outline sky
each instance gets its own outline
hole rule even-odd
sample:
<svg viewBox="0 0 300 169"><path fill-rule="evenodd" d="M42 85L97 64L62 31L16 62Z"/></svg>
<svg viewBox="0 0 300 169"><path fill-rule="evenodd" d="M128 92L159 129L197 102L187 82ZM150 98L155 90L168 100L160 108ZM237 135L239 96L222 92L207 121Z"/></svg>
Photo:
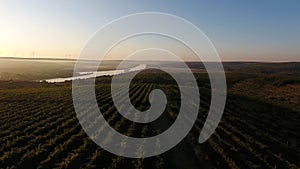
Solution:
<svg viewBox="0 0 300 169"><path fill-rule="evenodd" d="M68 1L50 0L29 0L25 1L19 0L2 0L0 3L0 57L39 57L64 58L77 58L84 45L87 41L98 29L111 21L126 15L139 12L160 12L173 14L183 18L191 22L203 31L213 43L219 54L222 61L261 61L265 62L288 61L300 61L300 0L254 0L250 1L228 0L219 1L215 0L200 1L202 0L189 1L167 0L142 1L116 0L91 1L77 0Z"/></svg>

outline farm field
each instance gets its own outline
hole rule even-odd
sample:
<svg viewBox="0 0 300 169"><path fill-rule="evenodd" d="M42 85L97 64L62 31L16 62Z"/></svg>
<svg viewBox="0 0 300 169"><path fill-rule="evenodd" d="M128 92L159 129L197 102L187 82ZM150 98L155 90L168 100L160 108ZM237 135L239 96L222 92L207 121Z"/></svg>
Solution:
<svg viewBox="0 0 300 169"><path fill-rule="evenodd" d="M202 144L197 142L201 129L206 118L210 102L210 89L206 74L200 73L195 75L198 81L201 97L201 107L194 127L182 142L169 151L158 156L142 159L127 158L114 155L97 146L85 133L78 121L73 107L72 94L72 87L70 82L53 84L29 82L0 82L0 168L122 168L126 169L139 168L179 168L250 168L300 168L300 139L299 135L300 121L300 113L298 108L291 107L284 101L275 101L258 92L254 88L248 89L244 94L241 88L258 75L234 74L228 75L228 81L229 92L225 109L221 122L215 132L209 140ZM164 131L175 121L180 105L180 92L173 79L164 73L157 73L146 72L138 75L131 83L130 96L132 104L139 110L145 110L149 109L148 95L153 89L160 88L166 93L168 100L165 112L156 121L146 124L134 123L121 116L113 105L110 93L110 85L111 77L101 77L97 79L95 90L99 107L108 123L116 130L123 134L133 137L146 137L156 135ZM120 88L119 95L125 95L124 90ZM111 138L110 134L102 137Z"/></svg>
<svg viewBox="0 0 300 169"><path fill-rule="evenodd" d="M0 3L0 169L300 169L300 1L276 1L272 0L236 1L161 1L56 1L50 0L36 1L8 0Z"/></svg>

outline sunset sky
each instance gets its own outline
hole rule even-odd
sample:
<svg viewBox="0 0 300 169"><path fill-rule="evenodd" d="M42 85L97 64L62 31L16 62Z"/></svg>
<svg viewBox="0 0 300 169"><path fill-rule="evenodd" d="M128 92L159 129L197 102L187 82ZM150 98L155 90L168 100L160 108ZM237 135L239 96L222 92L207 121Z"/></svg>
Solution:
<svg viewBox="0 0 300 169"><path fill-rule="evenodd" d="M66 54L70 54L72 58L76 58L85 43L94 32L104 25L113 20L126 15L139 12L161 12L168 13L179 16L188 20L197 26L208 36L215 46L223 61L300 61L300 1L296 0L288 0L284 1L276 0L262 0L247 1L229 0L219 1L215 0L209 1L176 1L172 0L156 1L117 1L113 0L99 1L69 1L47 0L42 1L34 0L23 1L21 0L4 0L0 2L0 57L30 57L33 51L37 57L42 57L65 58Z"/></svg>

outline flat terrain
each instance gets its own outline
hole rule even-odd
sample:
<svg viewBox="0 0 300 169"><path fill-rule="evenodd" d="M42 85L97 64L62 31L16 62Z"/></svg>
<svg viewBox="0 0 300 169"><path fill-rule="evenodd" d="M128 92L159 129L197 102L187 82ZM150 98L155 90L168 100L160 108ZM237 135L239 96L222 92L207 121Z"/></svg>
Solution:
<svg viewBox="0 0 300 169"><path fill-rule="evenodd" d="M201 97L201 106L197 120L193 128L184 140L171 150L158 156L142 159L133 159L116 156L102 149L92 142L82 129L77 119L73 107L71 82L53 84L43 83L6 81L0 82L0 168L129 168L181 168L296 168L300 168L300 135L299 131L300 125L299 97L299 81L295 75L280 74L243 73L227 72L227 79L229 92L224 115L217 129L210 139L201 145L197 141L210 104L210 83L205 73L195 74L199 85ZM166 93L168 100L166 109L162 116L153 122L146 124L132 123L121 116L113 105L110 93L110 77L101 77L96 80L96 94L100 110L110 125L123 134L134 137L143 137L156 135L164 131L175 121L180 104L180 94L174 80L166 74L159 72L152 73L148 71L140 74L132 81L130 93L130 97L133 104L137 109L144 110L148 109L150 105L147 99L150 91L156 88L160 88ZM126 94L120 88L120 95ZM109 134L103 137L111 137Z"/></svg>

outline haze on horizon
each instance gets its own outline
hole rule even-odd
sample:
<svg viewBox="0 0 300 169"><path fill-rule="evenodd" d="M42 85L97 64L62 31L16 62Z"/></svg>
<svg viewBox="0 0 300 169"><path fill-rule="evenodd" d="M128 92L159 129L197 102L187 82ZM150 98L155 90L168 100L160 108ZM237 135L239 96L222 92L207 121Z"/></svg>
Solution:
<svg viewBox="0 0 300 169"><path fill-rule="evenodd" d="M188 20L197 26L208 36L215 46L223 62L225 61L300 61L300 13L299 8L300 2L296 0L286 1L277 1L271 0L261 1L257 0L244 2L231 0L225 1L190 1L189 3L182 1L160 1L156 0L150 2L105 0L107 1L91 1L87 2L82 0L69 1L47 0L43 1L33 0L25 1L17 0L7 1L1 1L0 10L0 57L29 57L52 58L69 58L76 59L84 45L91 35L101 27L113 20L126 15L139 12L161 12L173 14ZM118 60L118 56L128 52L129 47L144 41L137 40L120 47L121 50L114 53L113 59Z"/></svg>

